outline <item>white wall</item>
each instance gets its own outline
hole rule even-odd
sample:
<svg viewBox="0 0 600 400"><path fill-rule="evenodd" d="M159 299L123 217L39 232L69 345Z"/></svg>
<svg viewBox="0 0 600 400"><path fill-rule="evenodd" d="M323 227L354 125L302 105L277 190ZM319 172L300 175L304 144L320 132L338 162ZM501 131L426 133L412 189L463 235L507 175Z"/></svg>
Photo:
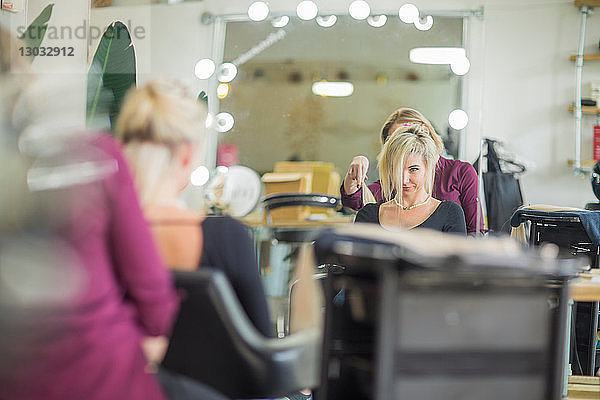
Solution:
<svg viewBox="0 0 600 400"><path fill-rule="evenodd" d="M42 89L35 98L38 102L35 106L36 113L47 118L56 129L74 128L81 129L85 123L85 99L87 64L87 53L85 37L85 31L81 31L81 37L75 34L74 28L86 24L89 16L90 3L79 0L63 0L59 2L50 0L24 0L18 3L23 5L23 11L15 14L0 12L0 23L18 37L48 4L54 3L53 9L46 33L41 46L72 49L72 56L66 56L61 52L61 56L38 56L33 60L32 67L37 74L36 85L31 86L30 90ZM60 97L60 103L54 100Z"/></svg>
<svg viewBox="0 0 600 400"><path fill-rule="evenodd" d="M477 153L480 135L501 138L507 147L532 164L532 168L523 178L523 187L528 202L582 207L586 202L595 200L588 179L574 176L567 165L567 160L574 157L574 119L566 109L574 97L575 67L568 57L576 52L579 28L579 13L570 0L483 0L477 1L413 0L419 8L427 10L474 9L484 5L485 19L471 18L469 24L469 53L472 67L467 77L467 109L471 121L466 133L468 161L472 161ZM202 12L207 11L213 14L244 14L250 0L205 0L201 2L153 6L150 12L152 31L151 67L147 74L168 74L191 80L199 88L207 83L194 81L192 69L196 59L209 56L212 37L211 27L203 26L198 22ZM598 52L598 39L600 35L600 15L592 15L589 21L585 52ZM582 160L591 158L592 116L585 116ZM316 0L323 12L344 13L349 2L345 0ZM284 12L294 10L297 4L296 0L282 0L269 3L273 12ZM585 65L584 82L600 79L600 63ZM371 0L372 11L397 9L398 1ZM125 12L125 16L133 14L124 7L112 7L93 11L107 21L111 13ZM139 62L147 62L147 54L138 53Z"/></svg>
<svg viewBox="0 0 600 400"><path fill-rule="evenodd" d="M146 5L136 6L120 6L91 9L90 25L104 30L112 22L120 20L131 28L143 29L143 34L133 38L136 54L138 78L138 85L143 85L150 78L162 75L180 79L189 84L195 91L206 90L207 82L196 79L194 75L194 65L201 58L210 57L212 42L212 26L200 24L201 15L206 8L204 2L187 2L175 5L158 4L150 7ZM96 38L91 45L90 58L93 57L100 38Z"/></svg>

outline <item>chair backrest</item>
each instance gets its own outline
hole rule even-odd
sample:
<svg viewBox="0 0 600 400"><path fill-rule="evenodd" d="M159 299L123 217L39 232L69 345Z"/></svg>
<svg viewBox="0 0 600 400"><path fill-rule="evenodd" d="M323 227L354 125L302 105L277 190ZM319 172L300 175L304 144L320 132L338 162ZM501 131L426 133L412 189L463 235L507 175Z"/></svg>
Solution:
<svg viewBox="0 0 600 400"><path fill-rule="evenodd" d="M546 260L529 253L514 254L507 249L504 255L480 251L484 244L474 243L478 251L459 246L464 239L456 239L456 249L440 256L424 247L411 246L421 233L409 231L401 234L414 239L403 244L385 239L386 231L376 240L359 234L358 227L336 228L316 241L316 262L343 265L345 269L329 270L325 283L326 311L320 400L344 398L385 400L398 398L429 400L444 398L495 399L559 399L561 392L560 378L563 364L568 294L566 281L576 270L570 260Z"/></svg>
<svg viewBox="0 0 600 400"><path fill-rule="evenodd" d="M174 272L175 283L182 300L179 313L163 365L167 369L195 379L232 398L259 398L278 397L306 387L316 387L318 382L318 355L320 348L320 335L315 331L302 332L282 340L263 337L255 328L245 313L227 279L220 271L204 268L193 272Z"/></svg>

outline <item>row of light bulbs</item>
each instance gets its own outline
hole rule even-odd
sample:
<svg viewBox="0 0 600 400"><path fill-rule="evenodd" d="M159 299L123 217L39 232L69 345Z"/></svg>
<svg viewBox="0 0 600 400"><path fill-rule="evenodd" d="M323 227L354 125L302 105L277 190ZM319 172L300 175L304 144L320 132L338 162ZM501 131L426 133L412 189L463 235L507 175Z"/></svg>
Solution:
<svg viewBox="0 0 600 400"><path fill-rule="evenodd" d="M337 21L337 15L318 16L318 7L312 0L304 0L299 3L296 9L297 17L303 20L309 20L316 19L317 24L323 27L332 27ZM351 17L357 20L366 20L372 27L383 27L387 21L387 15L370 15L371 11L368 3L363 0L356 0L351 3L348 10ZM433 25L433 17L429 15L422 18L418 9L415 5L408 3L400 7L398 14L401 21L408 24L412 22L418 30L429 30ZM234 124L234 119L232 115L226 112L221 112L213 118L209 116L206 123L207 127L214 127L218 132L225 133L232 129ZM217 92L228 89L228 84L237 76L237 66L232 63L222 63L216 76L220 83ZM269 16L269 7L264 1L256 1L248 7L248 17L253 21L263 21ZM207 79L215 73L216 67L214 62L210 59L202 59L195 65L195 75L200 79ZM467 114L462 110L458 109L451 112L448 119L451 126L455 129L460 130L465 128L468 122ZM290 20L288 16L282 16L272 21L273 26L279 28L286 26ZM468 61L465 57L467 64L462 72L455 71L454 63L451 64L453 71L459 75L463 75L469 70ZM226 96L226 92L217 94L221 98Z"/></svg>
<svg viewBox="0 0 600 400"><path fill-rule="evenodd" d="M226 112L221 112L213 119L209 113L206 123L206 127L211 127L214 122L215 125L215 129L219 132L223 133L228 131L234 126L234 119L232 115ZM464 129L468 123L468 115L461 109L455 109L448 115L448 122L453 129L460 130ZM208 182L210 175L208 168L204 166L200 166L191 173L190 180L191 184L195 186L203 186ZM227 168L225 167L217 167L220 168Z"/></svg>
<svg viewBox="0 0 600 400"><path fill-rule="evenodd" d="M337 21L337 15L318 16L318 7L312 0L304 0L299 3L296 9L296 15L301 19L306 21L316 19L317 24L323 27L332 27ZM374 27L383 27L387 21L387 15L371 15L371 10L369 4L363 0L355 0L350 5L348 11L351 17L357 20L367 20L368 24ZM402 22L409 24L413 23L418 30L429 30L433 25L433 18L430 14L421 18L418 8L413 4L407 3L399 8L398 15ZM262 1L256 1L249 6L248 11L248 16L250 20L258 22L265 20L268 16L270 11L268 5ZM289 16L282 16L272 21L273 26L279 28L286 26L289 21Z"/></svg>

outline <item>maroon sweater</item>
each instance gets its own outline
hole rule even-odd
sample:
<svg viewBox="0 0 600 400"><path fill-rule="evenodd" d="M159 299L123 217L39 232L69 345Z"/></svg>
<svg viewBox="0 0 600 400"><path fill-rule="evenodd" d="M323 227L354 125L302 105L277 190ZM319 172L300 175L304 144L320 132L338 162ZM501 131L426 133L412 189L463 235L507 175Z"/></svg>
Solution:
<svg viewBox="0 0 600 400"><path fill-rule="evenodd" d="M432 196L436 199L443 201L453 201L460 205L464 211L467 229L468 234L475 234L477 230L477 211L479 207L478 196L478 176L473 166L469 163L457 160L451 160L440 157L435 170L434 184ZM342 183L341 193L341 197L343 205L353 209L358 210L363 207L362 196L362 188L350 195L346 194ZM384 202L380 180L368 185L377 202ZM482 214L480 211L479 215L480 223L479 225L482 232L484 227Z"/></svg>

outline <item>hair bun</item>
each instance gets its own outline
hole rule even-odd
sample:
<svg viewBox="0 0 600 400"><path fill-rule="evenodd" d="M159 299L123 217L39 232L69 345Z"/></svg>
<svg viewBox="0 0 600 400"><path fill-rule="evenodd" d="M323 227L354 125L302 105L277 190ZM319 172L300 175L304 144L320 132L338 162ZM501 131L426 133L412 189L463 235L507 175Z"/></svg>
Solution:
<svg viewBox="0 0 600 400"><path fill-rule="evenodd" d="M407 127L411 128L412 132L415 134L422 136L428 136L432 135L429 129L425 124L418 122L412 122L408 123L402 124L403 127Z"/></svg>

